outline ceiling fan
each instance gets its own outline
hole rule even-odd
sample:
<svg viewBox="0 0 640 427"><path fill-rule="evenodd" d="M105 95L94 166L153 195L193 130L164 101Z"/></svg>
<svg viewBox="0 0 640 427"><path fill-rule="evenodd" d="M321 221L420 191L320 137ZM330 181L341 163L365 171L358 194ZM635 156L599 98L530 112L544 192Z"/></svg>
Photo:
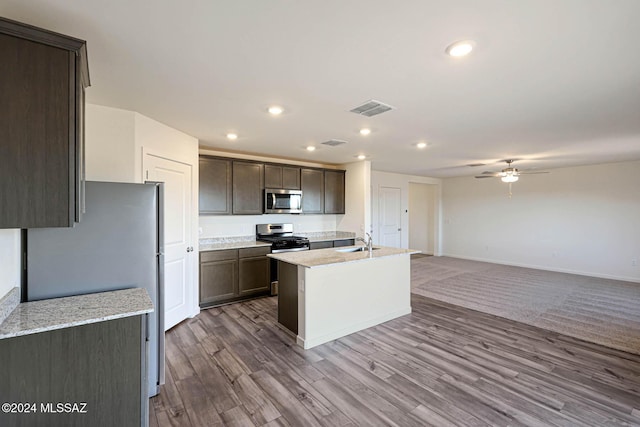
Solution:
<svg viewBox="0 0 640 427"><path fill-rule="evenodd" d="M516 159L508 159L503 161L507 162L507 167L503 169L499 172L492 172L486 171L479 175L475 176L475 178L500 178L502 182L509 183L509 199L512 195L511 190L511 184L519 180L519 175L530 174L546 174L550 172L546 171L521 171L511 165Z"/></svg>

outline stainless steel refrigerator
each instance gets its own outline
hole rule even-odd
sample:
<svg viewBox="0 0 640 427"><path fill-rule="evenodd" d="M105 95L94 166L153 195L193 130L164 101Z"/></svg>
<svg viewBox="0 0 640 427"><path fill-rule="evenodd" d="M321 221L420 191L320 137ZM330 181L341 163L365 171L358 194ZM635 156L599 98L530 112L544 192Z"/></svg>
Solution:
<svg viewBox="0 0 640 427"><path fill-rule="evenodd" d="M148 315L147 333L149 396L155 396L164 382L164 340L163 257L162 184L154 183L143 184L98 182L86 182L85 212L80 223L71 228L53 228L31 229L26 232L26 273L25 277L26 297L28 301L138 287L145 288L154 304L154 312Z"/></svg>

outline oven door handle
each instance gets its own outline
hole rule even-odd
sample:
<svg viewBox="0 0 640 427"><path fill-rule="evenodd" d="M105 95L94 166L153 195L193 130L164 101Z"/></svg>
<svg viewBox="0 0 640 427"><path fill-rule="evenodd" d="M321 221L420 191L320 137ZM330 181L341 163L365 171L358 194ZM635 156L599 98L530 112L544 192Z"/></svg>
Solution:
<svg viewBox="0 0 640 427"><path fill-rule="evenodd" d="M276 250L272 250L271 254L272 253L279 253L288 252L303 251L308 250L311 248L308 246L304 246L306 247L294 248L284 249Z"/></svg>

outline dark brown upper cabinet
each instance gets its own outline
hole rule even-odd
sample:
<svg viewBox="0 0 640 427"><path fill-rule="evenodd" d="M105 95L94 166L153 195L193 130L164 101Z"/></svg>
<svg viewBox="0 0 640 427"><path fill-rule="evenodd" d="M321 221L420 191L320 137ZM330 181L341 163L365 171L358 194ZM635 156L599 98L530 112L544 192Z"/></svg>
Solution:
<svg viewBox="0 0 640 427"><path fill-rule="evenodd" d="M83 207L84 158L84 89L90 85L85 41L73 38L6 19L0 18L0 196L0 228L70 227L81 219Z"/></svg>
<svg viewBox="0 0 640 427"><path fill-rule="evenodd" d="M324 214L324 171L320 169L315 169L301 168L301 188L303 193L302 202L302 210L304 214Z"/></svg>
<svg viewBox="0 0 640 427"><path fill-rule="evenodd" d="M269 164L265 164L264 168L265 178L265 188L282 189L289 189L300 190L300 168L296 167Z"/></svg>
<svg viewBox="0 0 640 427"><path fill-rule="evenodd" d="M264 164L255 162L233 161L232 195L233 203L232 210L233 214L263 214L264 169Z"/></svg>
<svg viewBox="0 0 640 427"><path fill-rule="evenodd" d="M205 156L200 156L199 161L199 213L202 215L217 215L232 214L232 160L223 159Z"/></svg>
<svg viewBox="0 0 640 427"><path fill-rule="evenodd" d="M345 171L341 170L324 170L324 213L329 214L345 214Z"/></svg>

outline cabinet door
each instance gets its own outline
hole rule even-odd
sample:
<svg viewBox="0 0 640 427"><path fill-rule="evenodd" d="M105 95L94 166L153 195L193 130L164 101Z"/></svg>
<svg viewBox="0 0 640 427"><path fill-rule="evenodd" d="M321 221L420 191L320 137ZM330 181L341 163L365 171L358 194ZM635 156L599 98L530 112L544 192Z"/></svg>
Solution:
<svg viewBox="0 0 640 427"><path fill-rule="evenodd" d="M0 228L70 227L81 218L82 205L83 153L84 87L89 86L85 42L0 18L0 107L0 194L2 198L0 205Z"/></svg>
<svg viewBox="0 0 640 427"><path fill-rule="evenodd" d="M336 240L333 242L333 246L336 247L351 246L355 245L355 240L353 239L344 239L342 240Z"/></svg>
<svg viewBox="0 0 640 427"><path fill-rule="evenodd" d="M264 167L264 182L265 188L279 189L283 187L283 177L282 175L283 169L281 166L266 164Z"/></svg>
<svg viewBox="0 0 640 427"><path fill-rule="evenodd" d="M270 261L268 257L264 256L258 257L240 258L239 263L239 292L240 296L246 296L254 294L265 293L270 290Z"/></svg>
<svg viewBox="0 0 640 427"><path fill-rule="evenodd" d="M29 413L12 413L0 414L0 422L4 426L138 426L148 424L148 385L146 379L145 330L145 316L134 316L4 339L0 347L0 382L2 389L0 393L3 402L29 402L37 404L37 411ZM69 412L47 413L40 408L46 405L55 412L57 402L77 403L81 410L80 402L86 403L85 413Z"/></svg>
<svg viewBox="0 0 640 427"><path fill-rule="evenodd" d="M238 295L238 279L237 275L238 267L238 263L237 259L229 259L220 261L202 262L200 265L200 305L226 300L232 299Z"/></svg>
<svg viewBox="0 0 640 427"><path fill-rule="evenodd" d="M264 165L260 163L233 161L233 214L263 214Z"/></svg>
<svg viewBox="0 0 640 427"><path fill-rule="evenodd" d="M325 186L324 190L324 213L331 214L345 214L345 171L335 171L325 170L324 175L324 182Z"/></svg>
<svg viewBox="0 0 640 427"><path fill-rule="evenodd" d="M303 193L302 202L302 209L304 214L320 214L324 213L324 173L322 170L314 169L301 169L301 188Z"/></svg>
<svg viewBox="0 0 640 427"><path fill-rule="evenodd" d="M0 151L0 193L3 199L0 205L0 228L68 227L72 225L76 215L75 196L75 142L70 121L74 116L75 88L69 84L75 64L70 59L71 52L0 33L0 110L0 140L2 144Z"/></svg>
<svg viewBox="0 0 640 427"><path fill-rule="evenodd" d="M282 188L287 189L293 189L298 190L301 188L300 183L300 168L288 167L284 166L282 169Z"/></svg>
<svg viewBox="0 0 640 427"><path fill-rule="evenodd" d="M201 156L199 160L199 214L232 214L231 182L232 178L232 161L228 160Z"/></svg>
<svg viewBox="0 0 640 427"><path fill-rule="evenodd" d="M319 249L330 248L334 247L333 241L322 241L320 242L310 242L310 250Z"/></svg>

